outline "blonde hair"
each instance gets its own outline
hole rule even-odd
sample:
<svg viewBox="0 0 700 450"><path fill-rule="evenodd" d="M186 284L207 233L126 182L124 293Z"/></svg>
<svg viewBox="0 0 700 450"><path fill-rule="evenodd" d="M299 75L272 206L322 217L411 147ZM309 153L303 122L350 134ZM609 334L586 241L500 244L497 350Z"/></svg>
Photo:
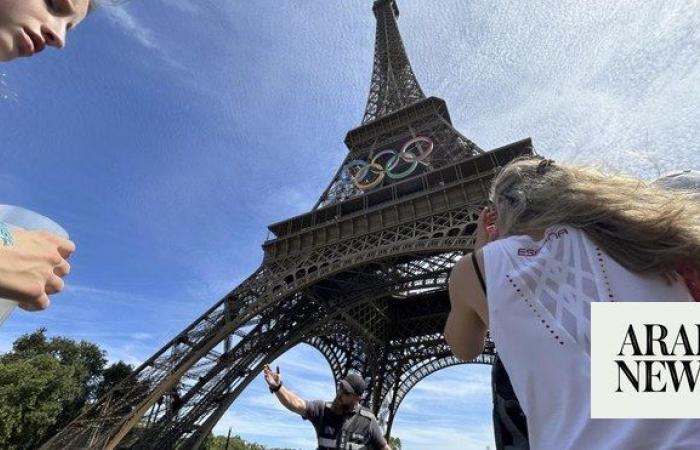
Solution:
<svg viewBox="0 0 700 450"><path fill-rule="evenodd" d="M505 166L492 182L491 198L496 210L499 235L531 234L556 224L566 224L582 230L599 246L625 268L634 272L644 274L672 275L680 263L698 264L700 260L700 204L691 200L689 195L652 186L639 179L616 175L607 175L593 168L572 166L527 157L517 159Z"/></svg>

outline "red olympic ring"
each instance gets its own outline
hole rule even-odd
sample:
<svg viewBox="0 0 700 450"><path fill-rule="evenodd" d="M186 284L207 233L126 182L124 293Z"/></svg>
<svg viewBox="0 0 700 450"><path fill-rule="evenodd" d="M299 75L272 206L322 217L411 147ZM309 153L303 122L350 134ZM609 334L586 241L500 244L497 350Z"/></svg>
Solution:
<svg viewBox="0 0 700 450"><path fill-rule="evenodd" d="M391 149L386 149L374 155L370 161L356 160L351 161L345 165L343 169L351 178L353 185L362 190L368 190L377 186L388 176L393 179L401 179L413 173L419 163L426 166L429 165L424 160L431 154L434 148L434 143L429 137L419 136L408 141L404 144L399 152ZM421 145L417 145L419 155L415 154L410 146L420 142L428 144L428 148L425 151ZM409 167L399 172L394 172L400 162L409 163ZM385 163L383 168L379 160L386 155L392 155Z"/></svg>

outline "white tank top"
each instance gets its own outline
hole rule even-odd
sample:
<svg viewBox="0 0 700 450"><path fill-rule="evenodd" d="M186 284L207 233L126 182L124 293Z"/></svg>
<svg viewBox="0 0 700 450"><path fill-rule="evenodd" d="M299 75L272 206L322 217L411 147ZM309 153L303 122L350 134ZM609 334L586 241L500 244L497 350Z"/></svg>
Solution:
<svg viewBox="0 0 700 450"><path fill-rule="evenodd" d="M693 301L682 280L669 286L661 277L641 276L627 270L597 247L584 232L569 226L558 225L548 228L543 239L538 242L528 236L513 236L492 242L483 248L488 299L490 333L527 419L531 450L679 450L700 449L700 419L590 419L590 303L596 301Z"/></svg>

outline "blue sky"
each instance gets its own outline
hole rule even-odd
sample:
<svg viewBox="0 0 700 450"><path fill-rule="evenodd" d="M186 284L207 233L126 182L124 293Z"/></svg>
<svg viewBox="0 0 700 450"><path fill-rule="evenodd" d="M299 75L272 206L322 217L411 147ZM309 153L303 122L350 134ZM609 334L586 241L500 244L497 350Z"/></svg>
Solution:
<svg viewBox="0 0 700 450"><path fill-rule="evenodd" d="M77 246L66 291L54 297L52 308L41 313L16 312L0 331L0 350L7 350L16 337L44 325L51 334L93 341L107 349L109 358L139 364L258 267L267 225L311 209L345 155L344 133L360 124L369 86L375 27L370 1L286 0L137 0L99 10L70 36L66 51L47 51L35 58L0 65L0 189L3 203L22 205L52 217L69 231ZM539 152L555 159L591 164L648 178L676 168L700 168L700 10L685 2L523 1L400 0L400 29L415 72L425 92L446 99L456 128L486 150L530 136ZM419 384L403 403L393 430L407 449L493 449L487 367L462 366L441 371ZM230 426L244 437L269 445L313 448L313 428L277 405L260 380L249 387L215 429L224 435ZM317 351L300 345L278 361L289 386L308 398L330 398L333 388L329 369Z"/></svg>

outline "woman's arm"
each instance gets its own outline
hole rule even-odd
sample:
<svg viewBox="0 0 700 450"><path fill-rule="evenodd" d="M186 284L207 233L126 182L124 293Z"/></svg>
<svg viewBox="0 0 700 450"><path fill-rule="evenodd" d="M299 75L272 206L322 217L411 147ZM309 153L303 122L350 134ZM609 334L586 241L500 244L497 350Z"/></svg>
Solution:
<svg viewBox="0 0 700 450"><path fill-rule="evenodd" d="M450 346L455 356L465 361L472 360L483 351L488 325L488 309L485 295L478 280L470 255L466 255L455 266L452 270L449 281L449 294L451 305L451 311L448 317L444 332L446 340ZM483 256L480 250L476 252L477 261L483 268Z"/></svg>

